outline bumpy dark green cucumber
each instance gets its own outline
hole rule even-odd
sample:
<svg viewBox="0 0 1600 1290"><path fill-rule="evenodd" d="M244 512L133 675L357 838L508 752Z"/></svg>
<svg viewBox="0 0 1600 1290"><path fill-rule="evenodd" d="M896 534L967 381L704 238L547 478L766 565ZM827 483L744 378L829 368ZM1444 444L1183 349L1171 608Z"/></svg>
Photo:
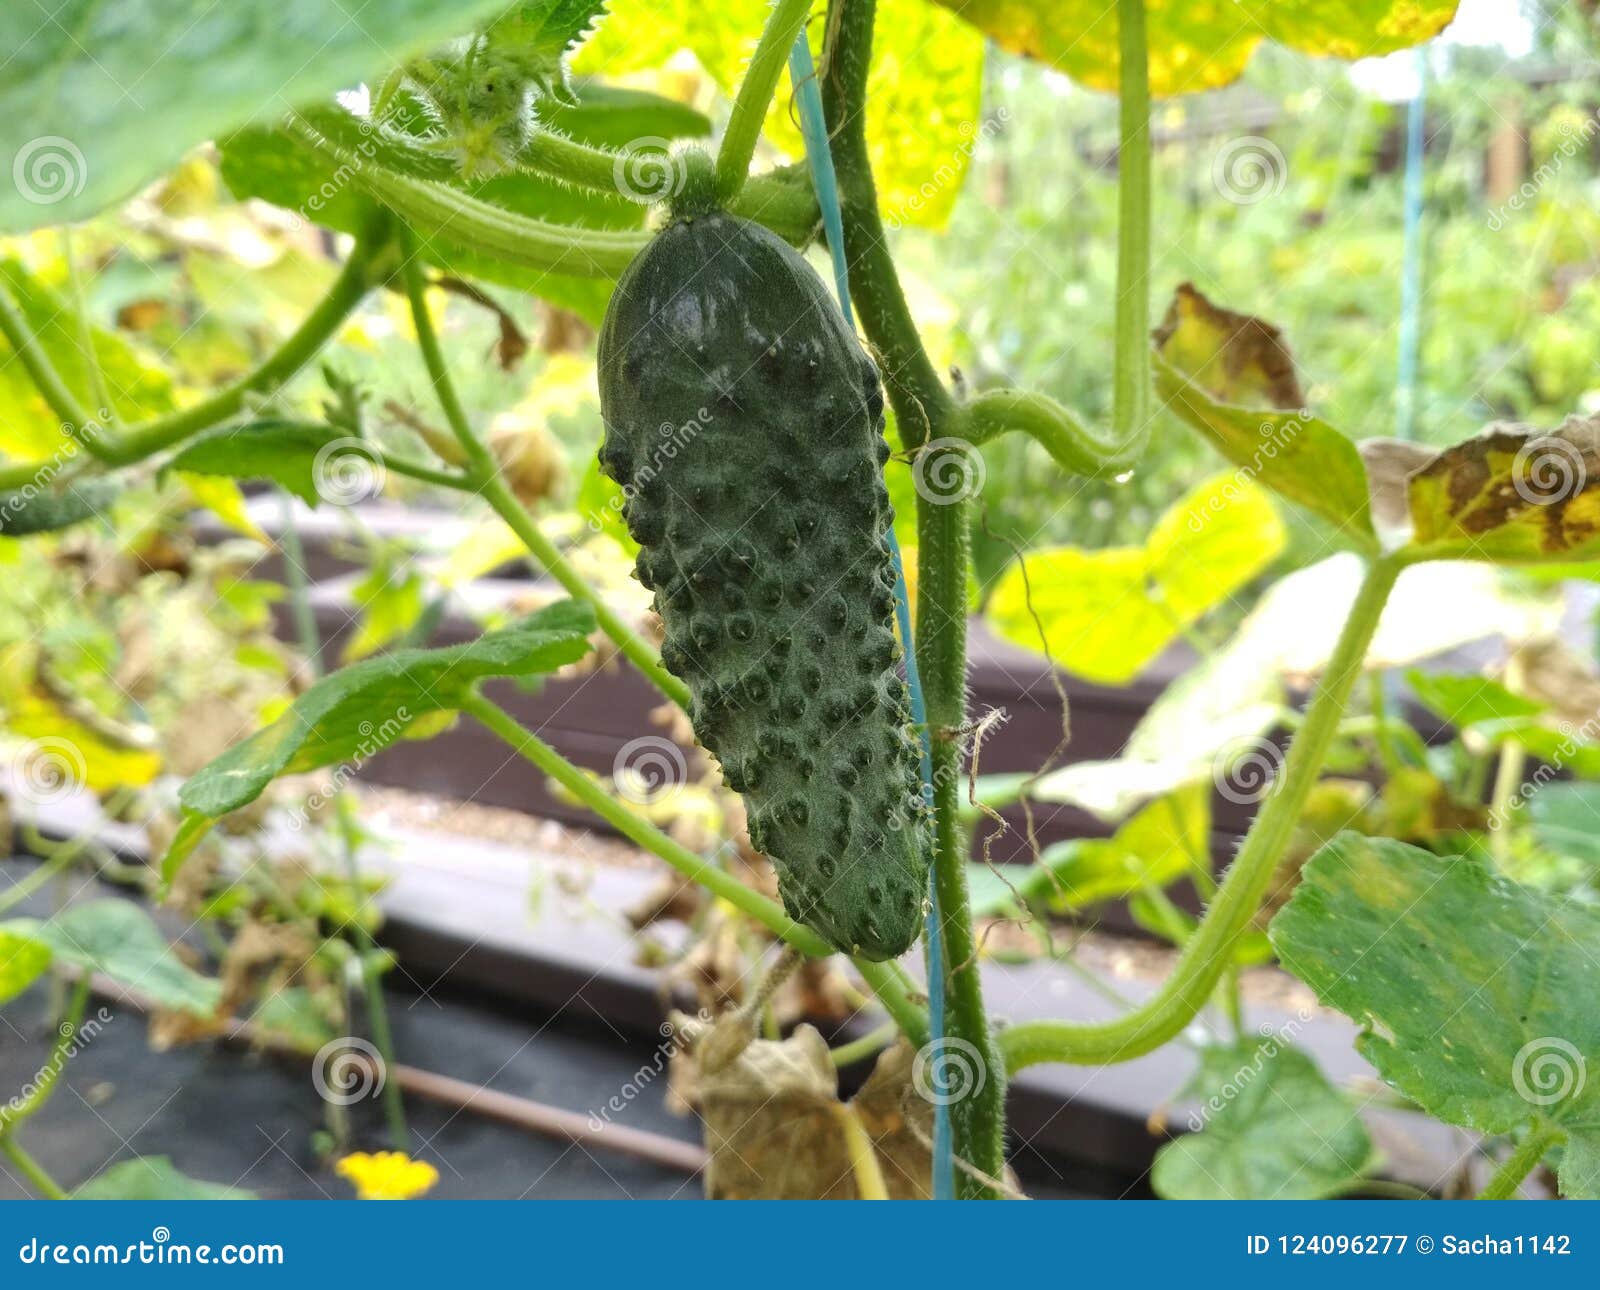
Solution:
<svg viewBox="0 0 1600 1290"><path fill-rule="evenodd" d="M881 960L904 952L917 937L927 876L927 826L920 790L918 743L910 719L893 622L894 573L886 537L893 515L883 483L883 400L878 374L812 269L786 243L757 225L717 211L672 221L635 260L617 285L599 340L599 387L605 428L600 467L624 488L626 522L642 549L636 568L666 626L661 659L690 688L696 737L719 759L727 785L744 795L752 840L775 864L786 910L842 950Z"/></svg>

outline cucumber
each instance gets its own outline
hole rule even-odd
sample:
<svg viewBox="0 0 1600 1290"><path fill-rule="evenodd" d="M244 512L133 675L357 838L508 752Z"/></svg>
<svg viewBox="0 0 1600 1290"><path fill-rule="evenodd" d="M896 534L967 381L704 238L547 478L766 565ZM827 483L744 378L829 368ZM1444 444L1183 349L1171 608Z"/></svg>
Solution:
<svg viewBox="0 0 1600 1290"><path fill-rule="evenodd" d="M713 210L674 218L630 265L618 283L601 330L598 362L604 437L600 468L623 487L627 527L641 548L635 570L666 626L661 660L689 686L695 735L718 758L726 785L744 796L752 842L774 863L785 910L841 950L879 961L905 952L920 930L931 840L920 784L919 744L909 713L893 622L895 574L886 538L893 514L884 485L883 397L878 373L810 266L782 240L754 223Z"/></svg>

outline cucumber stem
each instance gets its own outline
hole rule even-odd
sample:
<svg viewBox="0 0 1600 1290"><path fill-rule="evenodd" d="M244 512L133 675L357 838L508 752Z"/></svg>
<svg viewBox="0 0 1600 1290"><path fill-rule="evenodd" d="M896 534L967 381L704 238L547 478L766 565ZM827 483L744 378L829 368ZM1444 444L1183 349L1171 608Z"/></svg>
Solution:
<svg viewBox="0 0 1600 1290"><path fill-rule="evenodd" d="M1501 1165L1489 1182L1476 1198L1482 1200L1502 1200L1514 1198L1518 1193L1522 1183L1542 1161L1551 1149L1563 1142L1567 1136L1564 1130L1553 1124L1541 1121L1531 1126L1523 1140Z"/></svg>
<svg viewBox="0 0 1600 1290"><path fill-rule="evenodd" d="M1232 960L1235 943L1253 917L1318 776L1356 680L1362 672L1365 655L1403 562L1391 556L1371 563L1304 721L1293 740L1280 777L1256 816L1235 859L1198 927L1193 931L1163 988L1141 1007L1107 1023L1031 1022L1008 1028L999 1039L1009 1072L1039 1063L1110 1064L1142 1056L1180 1034L1204 1006Z"/></svg>
<svg viewBox="0 0 1600 1290"><path fill-rule="evenodd" d="M1004 1171L1005 1071L986 1018L966 877L966 835L960 819L962 745L956 734L965 719L966 586L968 543L966 506L960 501L943 506L918 496L919 550L917 652L932 739L935 827L934 879L938 893L947 997L946 1035L937 1040L982 1064L970 1083L971 1093L951 1106L955 1154L984 1175L998 1178ZM864 135L866 92L876 0L833 0L828 27L836 33L823 80L824 104L839 185L851 291L860 321L878 356L903 443L910 450L947 433L956 406L932 365L913 321L886 242ZM965 1169L957 1179L958 1195L995 1198L999 1193Z"/></svg>
<svg viewBox="0 0 1600 1290"><path fill-rule="evenodd" d="M717 155L716 166L716 193L724 204L732 201L744 185L765 118L790 51L809 11L811 0L779 0L769 17L736 96L729 122Z"/></svg>

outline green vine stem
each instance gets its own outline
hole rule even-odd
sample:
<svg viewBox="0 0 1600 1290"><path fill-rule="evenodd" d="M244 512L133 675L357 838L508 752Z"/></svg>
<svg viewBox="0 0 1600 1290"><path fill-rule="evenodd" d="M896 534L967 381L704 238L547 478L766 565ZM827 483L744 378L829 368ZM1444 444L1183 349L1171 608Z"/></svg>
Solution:
<svg viewBox="0 0 1600 1290"><path fill-rule="evenodd" d="M1036 1022L1020 1024L1001 1033L1000 1044L1011 1073L1040 1062L1107 1064L1132 1059L1156 1048L1178 1035L1203 1007L1232 960L1235 942L1253 917L1324 762L1388 596L1403 563L1393 556L1371 563L1304 722L1292 741L1282 772L1262 806L1203 920L1191 935L1161 992L1134 1011L1107 1023Z"/></svg>
<svg viewBox="0 0 1600 1290"><path fill-rule="evenodd" d="M10 1135L0 1136L0 1149L17 1167L41 1195L50 1200L68 1200L68 1194L30 1154Z"/></svg>
<svg viewBox="0 0 1600 1290"><path fill-rule="evenodd" d="M405 253L402 272L420 349L438 401L465 459L467 473L466 486L479 493L525 545L537 562L571 595L592 605L599 625L627 659L667 697L686 710L690 699L685 685L664 668L655 649L637 635L570 564L503 480L493 455L472 428L451 381L425 297L425 283L409 230L402 232Z"/></svg>
<svg viewBox="0 0 1600 1290"><path fill-rule="evenodd" d="M986 1017L966 877L966 833L961 821L962 747L958 733L965 720L966 581L968 562L968 525L964 501L919 497L917 657L931 732L935 822L935 881L939 901L947 1002L947 1035L940 1040L969 1047L988 1068L971 1095L951 1105L954 1152L982 1174L997 1178L1004 1170L1005 1072ZM946 434L955 406L922 345L887 247L864 135L867 84L876 0L834 0L828 24L836 34L823 80L824 106L839 185L851 289L861 322L877 353L904 444L910 450ZM989 1197L998 1194L965 1170L957 1180L960 1195Z"/></svg>
<svg viewBox="0 0 1600 1290"><path fill-rule="evenodd" d="M4 335L37 390L51 410L60 420L63 433L74 443L87 449L94 455L105 456L108 444L105 429L96 417L91 417L78 403L34 335L20 309L5 289L0 286L0 335ZM17 483L27 483L31 474Z"/></svg>
<svg viewBox="0 0 1600 1290"><path fill-rule="evenodd" d="M516 752L633 842L659 857L684 876L749 916L804 954L819 958L834 953L833 947L810 929L790 918L778 903L751 888L710 861L689 850L620 803L596 781L518 723L511 715L481 694L473 694L461 707ZM927 1037L926 1018L912 1001L904 976L891 964L852 960L862 976L899 1027L909 1035Z"/></svg>
<svg viewBox="0 0 1600 1290"><path fill-rule="evenodd" d="M1549 1151L1563 1142L1567 1135L1559 1126L1541 1120L1532 1126L1523 1140L1505 1160L1476 1199L1483 1200L1504 1200L1516 1197L1522 1183L1538 1166Z"/></svg>
<svg viewBox="0 0 1600 1290"><path fill-rule="evenodd" d="M1112 429L1118 449L1139 456L1149 432L1151 391L1149 304L1151 193L1150 101L1146 28L1146 0L1118 0L1119 66L1118 241Z"/></svg>
<svg viewBox="0 0 1600 1290"><path fill-rule="evenodd" d="M104 459L115 464L132 464L240 413L250 396L269 394L291 379L333 336L369 291L389 276L397 263L388 215L381 215L359 236L341 271L325 296L278 349L245 377L201 402L133 426L114 441L102 445ZM57 473L59 461L36 461L0 468L0 488L22 487Z"/></svg>
<svg viewBox="0 0 1600 1290"><path fill-rule="evenodd" d="M0 1105L0 1141L8 1140L19 1126L44 1106L54 1092L55 1086L71 1055L71 1049L81 1025L89 997L91 982L90 974L86 970L78 976L49 1058L36 1077L27 1095L7 1105Z"/></svg>
<svg viewBox="0 0 1600 1290"><path fill-rule="evenodd" d="M1143 435L1126 438L1115 432L1108 436L1095 432L1068 408L1046 394L1009 388L984 391L962 404L951 418L948 432L978 447L1006 432L1022 432L1037 440L1067 473L1089 477L1119 475L1134 468L1144 449Z"/></svg>
<svg viewBox="0 0 1600 1290"><path fill-rule="evenodd" d="M729 122L716 157L716 192L722 202L727 203L736 197L745 183L765 118L790 51L809 12L811 0L779 0L770 15L736 95Z"/></svg>

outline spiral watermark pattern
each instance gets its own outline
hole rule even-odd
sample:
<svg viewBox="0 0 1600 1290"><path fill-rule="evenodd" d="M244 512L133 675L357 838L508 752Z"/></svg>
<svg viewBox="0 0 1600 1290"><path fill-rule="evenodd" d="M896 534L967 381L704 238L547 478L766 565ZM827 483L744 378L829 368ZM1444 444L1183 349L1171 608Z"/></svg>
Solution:
<svg viewBox="0 0 1600 1290"><path fill-rule="evenodd" d="M964 440L952 437L932 439L923 446L913 465L913 482L918 495L933 505L949 505L959 503L981 494L986 480L986 467L982 454Z"/></svg>
<svg viewBox="0 0 1600 1290"><path fill-rule="evenodd" d="M327 443L317 452L312 469L314 488L319 498L336 506L347 507L375 498L383 491L387 472L381 457L375 449L363 439L347 436Z"/></svg>
<svg viewBox="0 0 1600 1290"><path fill-rule="evenodd" d="M22 800L36 806L48 806L71 796L87 779L87 766L84 754L73 742L61 736L45 736L28 741L21 749L16 761L17 774L16 792Z"/></svg>
<svg viewBox="0 0 1600 1290"><path fill-rule="evenodd" d="M36 205L51 205L79 195L87 183L88 169L86 158L74 142L62 136L49 135L35 138L23 145L13 157L12 172L14 186L24 199Z"/></svg>
<svg viewBox="0 0 1600 1290"><path fill-rule="evenodd" d="M1586 1081L1586 1064L1583 1056L1576 1046L1567 1040L1553 1036L1541 1036L1526 1043L1517 1053L1513 1062L1512 1083L1518 1094L1533 1106L1549 1106L1580 1095Z"/></svg>
<svg viewBox="0 0 1600 1290"><path fill-rule="evenodd" d="M1287 181L1287 163L1281 150L1268 139L1258 136L1242 136L1227 141L1217 151L1212 162L1212 180L1219 194L1236 205L1252 205L1281 193Z"/></svg>
<svg viewBox="0 0 1600 1290"><path fill-rule="evenodd" d="M1276 744L1262 736L1249 736L1232 740L1219 749L1213 761L1213 782L1219 794L1226 800L1238 805L1258 804L1270 792L1282 767L1283 752Z"/></svg>
<svg viewBox="0 0 1600 1290"><path fill-rule="evenodd" d="M612 774L617 794L629 802L639 805L650 805L669 797L683 787L688 778L688 767L683 751L675 742L660 736L643 736L628 741L618 750L613 763Z"/></svg>
<svg viewBox="0 0 1600 1290"><path fill-rule="evenodd" d="M326 1102L341 1106L349 1106L380 1094L386 1084L386 1069L376 1046L362 1037L341 1036L324 1044L312 1061L312 1082L320 1097Z"/></svg>
<svg viewBox="0 0 1600 1290"><path fill-rule="evenodd" d="M979 1095L988 1083L988 1069L981 1053L974 1045L963 1039L948 1036L933 1041L919 1049L913 1061L912 1082L917 1094L927 1102L937 1105L951 1105Z"/></svg>
<svg viewBox="0 0 1600 1290"><path fill-rule="evenodd" d="M656 136L645 136L631 141L617 153L613 166L613 177L618 191L626 198L640 204L651 204L674 196L681 190L686 179L686 166L672 151L670 140Z"/></svg>
<svg viewBox="0 0 1600 1290"><path fill-rule="evenodd" d="M1514 490L1521 499L1530 505L1540 506L1560 503L1582 491L1586 484L1587 470L1581 449L1567 440L1552 435L1528 441L1517 453L1512 464L1512 481Z"/></svg>

